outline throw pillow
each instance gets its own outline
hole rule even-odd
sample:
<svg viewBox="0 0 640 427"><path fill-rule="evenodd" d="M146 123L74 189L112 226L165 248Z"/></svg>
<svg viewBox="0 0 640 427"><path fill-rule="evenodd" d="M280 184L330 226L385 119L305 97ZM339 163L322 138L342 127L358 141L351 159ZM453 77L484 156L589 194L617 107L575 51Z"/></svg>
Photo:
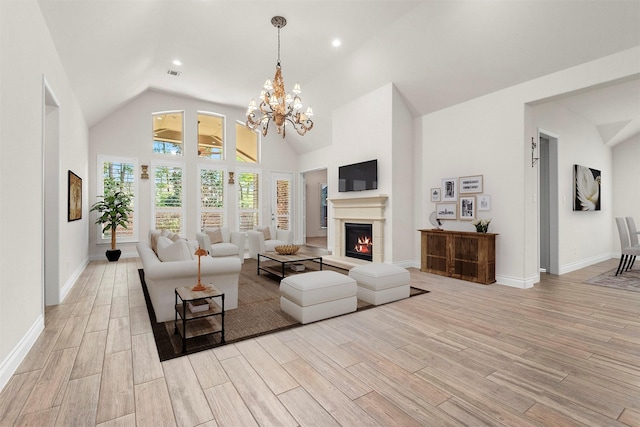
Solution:
<svg viewBox="0 0 640 427"><path fill-rule="evenodd" d="M170 233L172 234L168 237L174 242L175 242L182 239L180 235L176 233Z"/></svg>
<svg viewBox="0 0 640 427"><path fill-rule="evenodd" d="M257 230L262 232L264 236L264 241L272 239L271 234L269 227L258 227Z"/></svg>
<svg viewBox="0 0 640 427"><path fill-rule="evenodd" d="M160 232L156 231L150 233L150 245L153 251L157 256L157 241L160 236L161 236Z"/></svg>
<svg viewBox="0 0 640 427"><path fill-rule="evenodd" d="M158 237L158 258L163 262L168 262L190 260L192 259L190 248L185 240L181 239L176 242L172 242L169 238L162 236Z"/></svg>
<svg viewBox="0 0 640 427"><path fill-rule="evenodd" d="M208 229L206 232L208 235L210 239L210 243L212 244L223 243L223 238L222 233L220 228L215 228L213 229Z"/></svg>

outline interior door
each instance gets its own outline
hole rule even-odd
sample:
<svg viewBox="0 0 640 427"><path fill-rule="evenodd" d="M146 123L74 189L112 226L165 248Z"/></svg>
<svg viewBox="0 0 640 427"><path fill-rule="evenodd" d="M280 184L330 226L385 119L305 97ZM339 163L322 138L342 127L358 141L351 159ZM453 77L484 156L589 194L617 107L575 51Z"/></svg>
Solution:
<svg viewBox="0 0 640 427"><path fill-rule="evenodd" d="M288 173L279 173L273 172L271 175L271 225L276 225L278 229L288 230L292 230L292 197L293 191L292 180L292 174Z"/></svg>

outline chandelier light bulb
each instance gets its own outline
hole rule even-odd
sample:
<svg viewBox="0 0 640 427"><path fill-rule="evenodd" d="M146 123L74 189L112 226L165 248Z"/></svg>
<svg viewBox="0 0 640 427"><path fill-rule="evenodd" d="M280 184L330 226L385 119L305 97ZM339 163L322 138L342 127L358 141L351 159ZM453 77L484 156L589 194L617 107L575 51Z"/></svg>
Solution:
<svg viewBox="0 0 640 427"><path fill-rule="evenodd" d="M265 90L269 91L273 89L273 87L272 83L270 79L268 79L265 81L264 88Z"/></svg>
<svg viewBox="0 0 640 427"><path fill-rule="evenodd" d="M292 91L294 93L297 95L299 95L301 93L301 89L299 83L296 83Z"/></svg>
<svg viewBox="0 0 640 427"><path fill-rule="evenodd" d="M275 95L272 95L269 101L269 104L273 107L277 106L278 105L278 101Z"/></svg>
<svg viewBox="0 0 640 427"><path fill-rule="evenodd" d="M257 105L255 99L252 99L249 104L248 111L254 112L257 108Z"/></svg>
<svg viewBox="0 0 640 427"><path fill-rule="evenodd" d="M288 92L286 95L285 101L287 104L291 104L293 101L293 100L290 94Z"/></svg>
<svg viewBox="0 0 640 427"><path fill-rule="evenodd" d="M300 97L298 96L297 95L294 99L294 105L293 103L294 109L300 109L302 106L302 102Z"/></svg>
<svg viewBox="0 0 640 427"><path fill-rule="evenodd" d="M306 111L305 114L308 117L312 117L313 115L313 111L311 106L309 106Z"/></svg>

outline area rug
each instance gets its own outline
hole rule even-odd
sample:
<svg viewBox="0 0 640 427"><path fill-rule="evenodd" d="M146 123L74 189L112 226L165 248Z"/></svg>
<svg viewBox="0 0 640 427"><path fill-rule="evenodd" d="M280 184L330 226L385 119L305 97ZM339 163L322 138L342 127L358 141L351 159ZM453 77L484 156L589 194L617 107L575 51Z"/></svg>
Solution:
<svg viewBox="0 0 640 427"><path fill-rule="evenodd" d="M640 269L636 268L624 272L616 276L615 274L617 269L613 269L590 279L583 283L594 285L601 286L630 291L640 292Z"/></svg>
<svg viewBox="0 0 640 427"><path fill-rule="evenodd" d="M246 259L240 274L238 292L238 308L225 313L225 344L220 343L220 334L192 338L187 343L187 353L182 353L182 342L179 335L174 333L173 321L161 323L157 323L149 297L144 279L144 272L140 268L139 273L160 360L163 361L227 344L233 343L267 334L301 326L296 320L280 310L279 280L273 276L263 273L257 276L257 262L252 259ZM358 300L358 311L376 307L363 301ZM323 269L336 271L345 274L349 274L346 270L324 264ZM410 297L430 292L411 287ZM310 263L307 267L307 271L318 269L317 263ZM288 271L287 275L296 273Z"/></svg>

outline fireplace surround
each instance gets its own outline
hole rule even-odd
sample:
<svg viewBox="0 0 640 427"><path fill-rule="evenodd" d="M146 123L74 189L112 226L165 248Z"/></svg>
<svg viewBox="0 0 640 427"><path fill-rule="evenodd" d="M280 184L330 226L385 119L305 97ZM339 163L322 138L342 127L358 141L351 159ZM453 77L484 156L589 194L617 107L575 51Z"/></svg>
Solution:
<svg viewBox="0 0 640 427"><path fill-rule="evenodd" d="M347 257L345 247L345 223L370 224L372 229L372 236L374 244L372 248L371 261L378 263L384 262L384 236L385 208L388 200L388 196L384 195L379 196L355 198L340 198L330 199L334 209L334 248L332 258L354 265L359 265L368 261Z"/></svg>

